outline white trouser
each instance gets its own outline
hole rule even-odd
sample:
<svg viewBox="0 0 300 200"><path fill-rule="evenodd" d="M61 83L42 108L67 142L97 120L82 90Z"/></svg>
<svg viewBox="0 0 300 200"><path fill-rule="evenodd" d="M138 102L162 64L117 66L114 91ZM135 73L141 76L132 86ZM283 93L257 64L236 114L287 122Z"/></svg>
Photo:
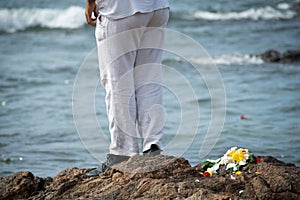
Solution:
<svg viewBox="0 0 300 200"><path fill-rule="evenodd" d="M137 13L132 16L116 20L111 20L101 15L98 20L95 33L97 42L99 64L101 75L101 82L106 91L106 100L107 112L111 137L110 154L131 156L139 154L137 130L142 140L142 152L150 149L151 145L155 144L162 149L163 125L163 105L161 80L162 72L161 66L162 50L150 48L136 48L131 51L124 51L124 54L116 52L123 48L126 48L134 43L138 46L144 42L158 41L158 46L162 45L164 38L163 30L157 35L157 30L146 27L157 27L164 28L168 22L169 13L169 9L162 9L147 13ZM138 34L132 34L127 37L116 39L113 45L107 45L104 49L101 45L105 39L113 38L116 34L145 27L144 31L139 31Z"/></svg>

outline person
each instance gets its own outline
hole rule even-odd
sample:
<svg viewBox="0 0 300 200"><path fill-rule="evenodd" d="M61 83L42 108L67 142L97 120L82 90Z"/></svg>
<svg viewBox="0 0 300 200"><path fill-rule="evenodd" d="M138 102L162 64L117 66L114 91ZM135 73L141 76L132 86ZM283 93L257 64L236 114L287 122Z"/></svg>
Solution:
<svg viewBox="0 0 300 200"><path fill-rule="evenodd" d="M138 137L136 137L136 129L142 138L142 148L143 156L151 156L160 155L162 148L163 128L161 114L162 116L163 97L162 84L159 84L161 80L162 72L161 62L162 58L162 49L146 48L142 49L136 48L121 55L114 54L113 52L123 48L129 46L137 40L139 45L146 41L157 41L159 47L163 43L164 39L163 31L158 31L154 28L159 28L162 30L166 27L169 16L169 7L168 0L101 0L97 3L93 0L86 0L86 7L85 14L87 23L92 26L96 27L95 31L95 35L97 43L101 83L105 89L106 95L105 99L111 139L107 160L98 168L88 172L85 176L90 177L97 176L108 168L116 164L127 160L132 156L139 155ZM106 40L127 31L126 39L119 40L105 49L101 48L101 44ZM129 31L137 29L139 34Z"/></svg>

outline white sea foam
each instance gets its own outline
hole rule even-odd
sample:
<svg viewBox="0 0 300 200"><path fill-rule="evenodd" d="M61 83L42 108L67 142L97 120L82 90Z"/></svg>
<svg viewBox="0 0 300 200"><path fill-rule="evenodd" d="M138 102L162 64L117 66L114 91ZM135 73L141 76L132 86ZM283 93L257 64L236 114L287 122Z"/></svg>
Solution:
<svg viewBox="0 0 300 200"><path fill-rule="evenodd" d="M220 65L230 65L234 64L239 65L247 65L245 64L259 65L264 63L260 56L245 54L241 54L235 53L237 54L230 54L222 55L217 57L213 57L212 59L215 64ZM211 61L206 59L201 58L197 58L192 60L195 62L201 64L209 63Z"/></svg>
<svg viewBox="0 0 300 200"><path fill-rule="evenodd" d="M290 8L290 5L286 3L279 3L277 6L278 9L286 10Z"/></svg>
<svg viewBox="0 0 300 200"><path fill-rule="evenodd" d="M217 57L213 59L216 64L228 65L235 64L243 65L246 64L259 64L257 65L264 63L264 62L261 58L261 57L255 55L243 54L229 54L227 55L223 55L219 57Z"/></svg>
<svg viewBox="0 0 300 200"><path fill-rule="evenodd" d="M0 31L5 32L11 33L24 30L28 28L38 26L46 28L60 28L73 29L81 27L85 24L84 13L84 8L76 6L73 6L66 9L44 9L38 8L30 9L26 8L14 9L0 9Z"/></svg>
<svg viewBox="0 0 300 200"><path fill-rule="evenodd" d="M224 13L218 12L198 11L193 14L193 18L199 19L212 20L237 20L246 19L257 20L284 19L289 19L295 17L297 13L291 10L287 10L287 5L284 4L280 5L279 3L280 10L275 9L269 6L262 8L258 8L256 9L252 8L244 11L238 12L232 12Z"/></svg>

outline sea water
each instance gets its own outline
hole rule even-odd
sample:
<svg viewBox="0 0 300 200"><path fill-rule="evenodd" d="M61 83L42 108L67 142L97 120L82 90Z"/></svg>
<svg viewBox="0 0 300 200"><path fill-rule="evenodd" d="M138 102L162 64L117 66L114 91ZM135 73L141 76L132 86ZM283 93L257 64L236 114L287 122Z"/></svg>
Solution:
<svg viewBox="0 0 300 200"><path fill-rule="evenodd" d="M300 102L300 63L266 63L257 55L269 49L273 49L283 52L289 49L300 49L300 23L299 10L292 6L297 1L291 0L286 1L276 0L267 1L259 0L236 1L224 0L207 1L193 0L170 0L170 19L168 28L186 35L201 45L208 53L216 64L221 75L226 95L226 116L224 126L215 146L205 158L199 158L199 152L211 118L211 97L201 76L197 75L189 63L177 55L165 54L163 63L177 71L189 81L197 97L187 97L187 104L197 106L200 111L199 118L189 117L190 123L199 122L199 128L195 134L188 129L181 133L186 138L192 137L192 143L180 153L194 165L208 158L215 159L223 155L230 146L238 146L247 148L256 155L272 155L283 161L300 165ZM11 0L1 0L0 5L0 160L11 159L10 163L0 162L0 175L8 175L17 171L30 171L39 176L53 176L66 167L96 167L100 162L93 157L82 143L76 129L72 111L72 94L76 76L84 60L95 47L94 28L85 24L84 9L85 1L66 0L62 1L38 0L25 1ZM166 87L164 93L166 118L164 142L166 145L175 137L180 126L182 112L180 102L175 94ZM107 124L103 88L98 84L95 94L95 106L96 114L104 133L108 136ZM193 52L186 48L186 52L190 54L195 63L201 64L205 61L200 57L193 57ZM107 152L107 144L93 144L103 152ZM172 86L180 89L183 83L174 81ZM174 41L174 48L184 48L178 44ZM247 120L240 120L243 114Z"/></svg>

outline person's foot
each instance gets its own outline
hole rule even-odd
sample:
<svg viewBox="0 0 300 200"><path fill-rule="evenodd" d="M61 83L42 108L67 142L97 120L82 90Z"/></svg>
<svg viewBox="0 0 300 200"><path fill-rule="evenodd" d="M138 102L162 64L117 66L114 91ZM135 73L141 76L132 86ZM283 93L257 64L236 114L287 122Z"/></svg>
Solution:
<svg viewBox="0 0 300 200"><path fill-rule="evenodd" d="M149 150L143 152L143 156L148 157L159 155L161 154L161 150L160 149L156 144L152 144Z"/></svg>
<svg viewBox="0 0 300 200"><path fill-rule="evenodd" d="M86 178L98 176L102 173L107 169L111 167L116 164L120 163L124 161L126 161L131 157L127 156L118 155L110 154L109 154L108 153L106 162L102 163L102 165L97 168L90 171L85 174L84 177Z"/></svg>

